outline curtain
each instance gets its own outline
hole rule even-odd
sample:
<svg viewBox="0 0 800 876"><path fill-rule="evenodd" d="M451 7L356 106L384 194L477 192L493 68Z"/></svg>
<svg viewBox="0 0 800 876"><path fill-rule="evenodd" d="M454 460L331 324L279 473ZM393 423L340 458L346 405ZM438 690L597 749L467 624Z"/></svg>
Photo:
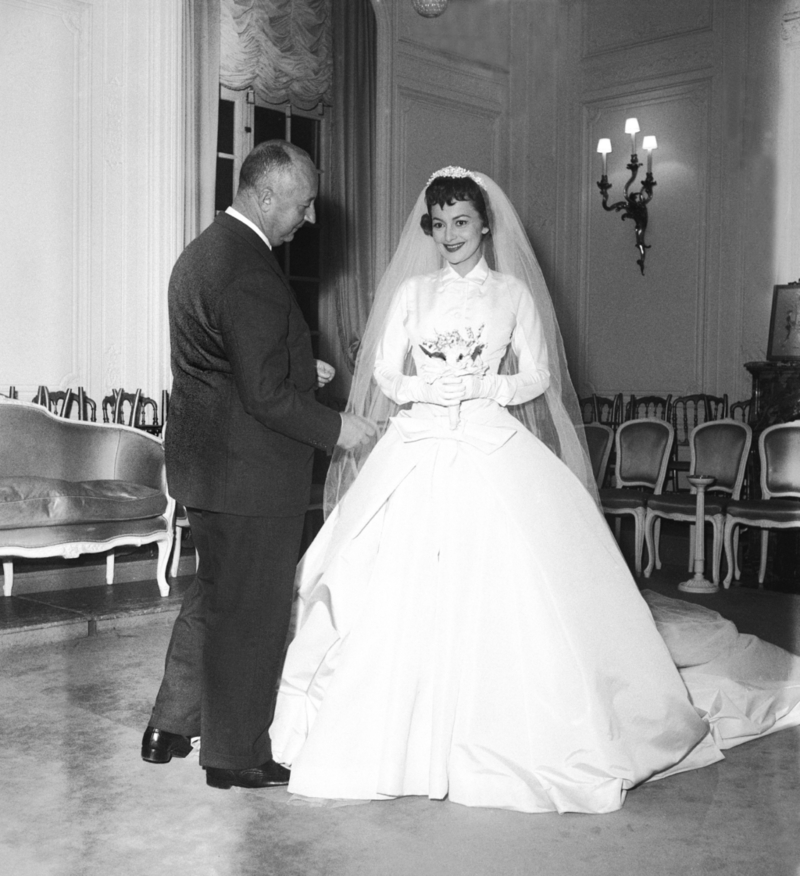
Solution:
<svg viewBox="0 0 800 876"><path fill-rule="evenodd" d="M331 104L331 83L333 63L331 52L331 6L350 6L349 0L275 0L221 0L221 54L220 83L237 91L252 87L261 101L276 104L289 103L302 109L312 109L319 103Z"/></svg>
<svg viewBox="0 0 800 876"><path fill-rule="evenodd" d="M341 399L346 399L355 359L356 346L366 324L375 284L374 198L376 115L376 23L370 0L349 0L333 3L333 41L334 53L333 104L331 112L331 132L330 177L326 190L329 196L321 206L320 219L326 257L322 277L323 296L330 305L326 312L334 311L338 343L333 364L340 370L331 390Z"/></svg>
<svg viewBox="0 0 800 876"><path fill-rule="evenodd" d="M219 85L220 47L220 0L184 0L184 43L186 56L184 66L185 145L184 218L184 244L188 244L213 221L215 213L215 194Z"/></svg>

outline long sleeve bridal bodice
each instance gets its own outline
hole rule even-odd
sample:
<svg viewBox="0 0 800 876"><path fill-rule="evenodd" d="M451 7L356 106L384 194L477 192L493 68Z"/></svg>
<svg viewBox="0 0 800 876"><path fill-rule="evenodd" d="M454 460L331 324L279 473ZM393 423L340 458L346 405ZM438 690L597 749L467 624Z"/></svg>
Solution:
<svg viewBox="0 0 800 876"><path fill-rule="evenodd" d="M375 377L382 391L399 404L424 401L428 383L422 375L432 367L431 357L423 351L439 337L453 332L481 339L483 348L479 356L486 371L475 386L473 399L465 402L467 411L480 407L480 399L491 399L503 406L520 404L536 397L547 389L549 382L547 352L541 325L530 294L518 280L490 270L484 258L463 278L449 265L435 273L411 278L400 289L376 358ZM518 363L517 374L498 375L499 367L509 345L515 354ZM409 348L415 367L416 375L404 375L403 371Z"/></svg>

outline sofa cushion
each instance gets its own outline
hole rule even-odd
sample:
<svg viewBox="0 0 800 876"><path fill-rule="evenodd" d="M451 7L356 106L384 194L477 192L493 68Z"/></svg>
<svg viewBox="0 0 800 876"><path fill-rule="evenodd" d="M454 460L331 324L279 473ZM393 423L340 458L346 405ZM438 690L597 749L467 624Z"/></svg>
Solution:
<svg viewBox="0 0 800 876"><path fill-rule="evenodd" d="M166 495L154 488L119 480L70 481L32 476L0 477L0 529L8 529L150 518L163 514L167 505Z"/></svg>

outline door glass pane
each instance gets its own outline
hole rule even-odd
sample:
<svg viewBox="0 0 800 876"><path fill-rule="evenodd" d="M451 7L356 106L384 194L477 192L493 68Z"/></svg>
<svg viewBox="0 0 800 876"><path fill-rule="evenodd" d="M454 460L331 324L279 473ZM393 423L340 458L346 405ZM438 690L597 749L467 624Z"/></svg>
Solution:
<svg viewBox="0 0 800 876"><path fill-rule="evenodd" d="M233 199L234 173L234 162L232 158L226 158L217 156L215 196L215 210L219 212L223 211L232 204Z"/></svg>
<svg viewBox="0 0 800 876"><path fill-rule="evenodd" d="M314 119L293 115L291 128L292 132L292 142L307 152L310 156L312 160L316 163L318 158L317 151L317 141L318 121Z"/></svg>
<svg viewBox="0 0 800 876"><path fill-rule="evenodd" d="M275 139L286 139L286 117L284 113L276 110L258 106L256 105L254 117L254 137L253 144L254 146L266 140Z"/></svg>
<svg viewBox="0 0 800 876"><path fill-rule="evenodd" d="M234 150L234 115L235 105L233 101L224 100L220 99L219 104L218 139L217 151L227 154L233 154Z"/></svg>

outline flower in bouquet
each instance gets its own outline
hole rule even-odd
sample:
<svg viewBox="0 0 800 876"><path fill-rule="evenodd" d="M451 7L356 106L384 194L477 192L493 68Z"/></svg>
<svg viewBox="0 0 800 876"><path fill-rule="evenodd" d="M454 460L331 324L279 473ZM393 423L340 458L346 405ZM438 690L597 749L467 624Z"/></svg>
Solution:
<svg viewBox="0 0 800 876"><path fill-rule="evenodd" d="M437 332L435 336L420 342L420 348L432 361L421 369L423 378L430 384L444 376L482 376L489 369L482 361L481 354L485 346L483 335L484 325L475 330L471 327L441 332ZM458 423L460 402L450 408L450 427L454 429Z"/></svg>

